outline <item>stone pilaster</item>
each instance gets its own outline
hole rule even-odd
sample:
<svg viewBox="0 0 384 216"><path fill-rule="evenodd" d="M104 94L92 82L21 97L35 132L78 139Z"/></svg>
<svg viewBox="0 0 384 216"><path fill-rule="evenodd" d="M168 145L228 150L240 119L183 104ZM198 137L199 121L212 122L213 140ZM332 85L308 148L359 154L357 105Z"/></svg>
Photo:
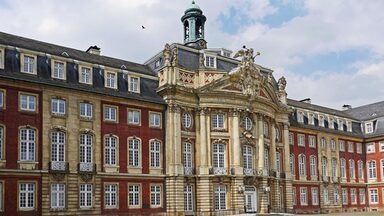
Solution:
<svg viewBox="0 0 384 216"><path fill-rule="evenodd" d="M196 198L197 196L196 203L196 210L198 215L201 216L206 216L211 215L210 211L213 211L213 203L214 199L213 194L213 186L208 176L203 176L205 177L199 177L197 180L196 187Z"/></svg>
<svg viewBox="0 0 384 216"><path fill-rule="evenodd" d="M231 137L231 144L232 142L231 149L232 159L231 164L231 168L234 168L235 172L235 174L239 175L243 174L243 170L241 166L241 150L239 132L239 113L236 111L235 111L231 113L232 123L231 121L232 125L231 132L232 132Z"/></svg>
<svg viewBox="0 0 384 216"><path fill-rule="evenodd" d="M208 166L208 160L207 137L207 127L206 120L207 110L203 109L201 109L200 112L200 141L199 139L200 150L199 155L200 153L199 164L200 162L199 173L201 175L205 175L209 173Z"/></svg>
<svg viewBox="0 0 384 216"><path fill-rule="evenodd" d="M235 211L232 213L239 214L244 212L244 195L240 190L239 192L239 187L244 187L244 181L242 177L237 177L233 179L231 185L231 197L232 195L231 202L232 206L230 207Z"/></svg>
<svg viewBox="0 0 384 216"><path fill-rule="evenodd" d="M167 212L172 213L169 215L180 215L179 213L184 211L184 181L183 177L170 176L172 177L166 177L166 188L167 204L166 202L167 208Z"/></svg>
<svg viewBox="0 0 384 216"><path fill-rule="evenodd" d="M260 205L259 209L259 213L268 213L268 200L269 192L268 192L265 190L268 186L267 178L262 178L264 179L260 180L258 191L259 195L260 202L259 200Z"/></svg>
<svg viewBox="0 0 384 216"><path fill-rule="evenodd" d="M257 123L258 129L258 150L259 148L258 155L258 170L263 170L263 176L266 172L264 169L264 141L263 124L263 118L260 114L258 117L258 125Z"/></svg>

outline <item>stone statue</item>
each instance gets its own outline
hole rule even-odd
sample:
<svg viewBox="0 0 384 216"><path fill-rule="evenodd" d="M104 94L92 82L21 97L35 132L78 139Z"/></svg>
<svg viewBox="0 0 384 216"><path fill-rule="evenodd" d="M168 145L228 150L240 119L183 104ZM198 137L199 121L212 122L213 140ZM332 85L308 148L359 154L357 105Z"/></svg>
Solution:
<svg viewBox="0 0 384 216"><path fill-rule="evenodd" d="M176 67L178 63L178 51L177 47L174 47L172 51L173 56L172 61L172 66Z"/></svg>
<svg viewBox="0 0 384 216"><path fill-rule="evenodd" d="M201 54L200 55L199 61L200 67L205 67L205 63L204 65L205 61L204 56L205 55Z"/></svg>
<svg viewBox="0 0 384 216"><path fill-rule="evenodd" d="M165 47L163 53L165 61L164 66L170 66L171 50L170 46L167 42L167 44L165 44Z"/></svg>
<svg viewBox="0 0 384 216"><path fill-rule="evenodd" d="M285 91L286 85L287 84L286 80L284 76L282 76L278 81L278 87L279 91Z"/></svg>

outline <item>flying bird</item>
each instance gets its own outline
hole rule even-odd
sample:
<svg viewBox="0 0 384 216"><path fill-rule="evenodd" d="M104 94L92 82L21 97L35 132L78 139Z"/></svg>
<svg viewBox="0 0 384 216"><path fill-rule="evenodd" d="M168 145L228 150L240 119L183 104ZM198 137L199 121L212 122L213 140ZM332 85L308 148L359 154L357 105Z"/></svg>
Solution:
<svg viewBox="0 0 384 216"><path fill-rule="evenodd" d="M142 27L141 25L142 29L146 29L145 26L142 25Z"/></svg>

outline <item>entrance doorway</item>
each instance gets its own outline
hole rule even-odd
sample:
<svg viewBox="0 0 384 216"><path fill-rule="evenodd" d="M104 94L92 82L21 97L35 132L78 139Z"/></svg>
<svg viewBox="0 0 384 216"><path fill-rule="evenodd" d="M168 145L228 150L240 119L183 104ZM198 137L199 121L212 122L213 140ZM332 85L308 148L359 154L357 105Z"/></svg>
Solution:
<svg viewBox="0 0 384 216"><path fill-rule="evenodd" d="M252 186L245 186L244 195L245 210L248 214L249 213L257 212L257 197L256 188Z"/></svg>

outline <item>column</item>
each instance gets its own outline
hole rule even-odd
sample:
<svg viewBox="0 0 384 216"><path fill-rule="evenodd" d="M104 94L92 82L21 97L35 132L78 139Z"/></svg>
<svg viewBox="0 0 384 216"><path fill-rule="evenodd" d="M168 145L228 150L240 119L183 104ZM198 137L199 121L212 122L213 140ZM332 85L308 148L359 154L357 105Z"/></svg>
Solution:
<svg viewBox="0 0 384 216"><path fill-rule="evenodd" d="M292 187L292 174L290 170L290 166L289 162L290 152L289 137L288 122L284 124L283 132L284 140L283 138L284 144L284 156L285 172L286 176L285 183L285 199L284 199L287 212L292 213L293 211L293 206Z"/></svg>
<svg viewBox="0 0 384 216"><path fill-rule="evenodd" d="M200 158L197 159L200 161L199 174L201 175L208 174L207 159L207 146L206 137L207 139L206 130L206 111L205 109L201 109L200 112L200 154Z"/></svg>
<svg viewBox="0 0 384 216"><path fill-rule="evenodd" d="M263 118L259 113L258 118L258 149L259 147L258 156L259 156L258 163L258 170L262 170L263 171L263 175L265 175L266 172L264 170L264 141L263 124Z"/></svg>
<svg viewBox="0 0 384 216"><path fill-rule="evenodd" d="M271 142L270 151L270 159L271 173L274 173L278 178L277 173L276 153L276 136L275 123L271 123L271 127L270 128L271 132L271 136L270 138ZM270 184L271 190L271 201L270 205L272 213L273 212L277 212L279 209L278 203L280 198L279 187L279 182L275 179L273 179Z"/></svg>
<svg viewBox="0 0 384 216"><path fill-rule="evenodd" d="M271 137L270 156L270 169L274 171L275 172L277 172L276 154L276 138L275 123L271 123L271 125L270 129L272 130L271 133Z"/></svg>
<svg viewBox="0 0 384 216"><path fill-rule="evenodd" d="M239 132L239 113L236 111L235 110L232 114L232 129L231 140L232 146L231 144L232 153L231 151L232 157L232 162L231 166L235 169L235 174L242 174L242 170L240 161L241 157L241 150Z"/></svg>
<svg viewBox="0 0 384 216"><path fill-rule="evenodd" d="M181 111L179 106L174 104L173 109L173 140L174 152L175 172L175 176L181 175L184 173L182 161L181 139L181 117L180 113Z"/></svg>

